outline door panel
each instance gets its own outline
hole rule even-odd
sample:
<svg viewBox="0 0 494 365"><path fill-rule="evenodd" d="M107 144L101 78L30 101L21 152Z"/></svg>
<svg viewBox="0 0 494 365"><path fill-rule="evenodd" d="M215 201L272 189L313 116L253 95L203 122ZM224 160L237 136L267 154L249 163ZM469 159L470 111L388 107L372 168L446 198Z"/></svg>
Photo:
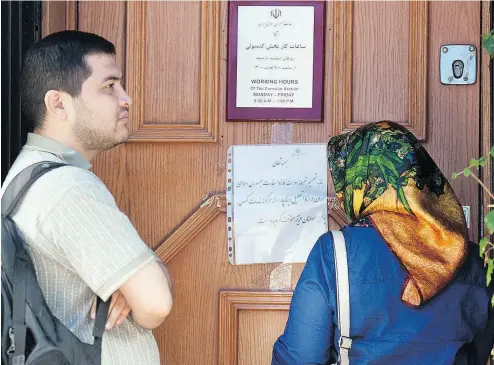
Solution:
<svg viewBox="0 0 494 365"><path fill-rule="evenodd" d="M410 5L406 2L388 2L381 4L373 2L355 2L353 12L353 31L352 38L354 57L352 61L353 89L353 101L352 120L359 122L382 119L397 121L403 121L408 120L408 78L409 74L408 55L408 49L409 41L408 37L410 22L409 11ZM368 22L368 19L381 19L381 21Z"/></svg>
<svg viewBox="0 0 494 365"><path fill-rule="evenodd" d="M461 171L472 157L479 155L479 140L480 136L479 119L480 86L479 82L473 85L450 87L440 84L439 66L440 48L442 44L474 44L479 51L480 2L454 2L441 4L434 2L430 2L430 12L429 27L430 31L428 73L428 105L429 137L425 147L448 178L450 178L452 172ZM470 238L477 241L478 237L478 210L479 204L478 185L471 179L460 178L451 182L452 186L459 198L462 205L470 205L472 218L470 233Z"/></svg>
<svg viewBox="0 0 494 365"><path fill-rule="evenodd" d="M270 287L289 291L294 288L304 264L282 265L277 264L234 266L228 264L224 207L226 151L231 144L253 144L326 142L330 135L366 122L388 119L408 124L423 139L426 147L447 177L464 167L468 160L479 153L480 136L479 119L480 85L460 86L444 86L439 83L439 55L441 45L451 43L472 43L479 48L480 6L479 2L326 2L324 123L268 122L225 122L228 14L228 2L78 2L76 7L69 1L61 12L53 2L43 13L50 33L64 26L97 33L114 42L117 48L117 59L124 69L127 89L133 98L132 116L134 140L155 142L130 142L98 156L93 163L93 170L109 186L119 206L131 219L144 241L168 263L175 287L175 306L170 316L155 332L163 362L169 365L204 364L268 364L274 339L282 332L287 316L291 292L269 291ZM472 206L471 238L477 238L479 196L477 186L468 178L451 182L462 204ZM46 19L57 15L64 20L51 22ZM338 225L330 218L330 226L335 229ZM329 194L334 195L330 182Z"/></svg>
<svg viewBox="0 0 494 365"><path fill-rule="evenodd" d="M238 325L241 330L239 332L238 365L267 364L271 364L272 346L278 337L278 333L282 333L285 327L286 322L288 318L288 311L272 311L268 310L258 311L241 310L239 313L239 320Z"/></svg>
<svg viewBox="0 0 494 365"><path fill-rule="evenodd" d="M214 2L186 2L182 3L162 2L156 4L145 2L132 2L127 5L127 25L126 40L127 53L134 55L126 60L127 87L129 92L135 96L134 105L130 112L131 126L130 141L176 142L192 141L199 142L215 142L217 138L218 112L218 67L220 3Z"/></svg>
<svg viewBox="0 0 494 365"><path fill-rule="evenodd" d="M159 7L153 6L148 6L144 3L138 3L145 13L145 29L146 49L144 81L145 119L146 123L157 123L164 120L170 123L185 122L193 123L199 120L200 91L201 71L200 67L201 55L201 23L205 21L201 19L201 2L189 2L178 5L171 2L163 2ZM161 45L159 47L153 46L157 44Z"/></svg>

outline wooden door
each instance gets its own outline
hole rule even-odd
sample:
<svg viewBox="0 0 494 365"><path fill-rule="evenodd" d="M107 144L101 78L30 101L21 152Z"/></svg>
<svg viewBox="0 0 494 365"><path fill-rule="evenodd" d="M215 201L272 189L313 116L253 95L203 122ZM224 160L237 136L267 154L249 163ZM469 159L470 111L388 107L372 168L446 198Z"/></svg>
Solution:
<svg viewBox="0 0 494 365"><path fill-rule="evenodd" d="M142 237L169 266L175 288L175 306L169 318L155 331L164 365L269 364L272 345L285 326L291 295L303 266L273 264L233 266L227 260L225 221L225 169L227 148L233 144L252 144L326 142L328 137L367 122L387 119L404 123L419 136L446 176L463 168L470 158L479 155L481 146L480 82L467 86L444 86L439 81L440 46L446 44L473 44L480 48L481 6L480 2L330 2L326 4L325 45L324 123L268 122L225 122L226 93L228 2L196 2L70 2L43 2L43 34L66 28L95 32L116 43L118 61L123 67L127 91L133 97L131 141L99 156L94 162L94 171L109 186L122 210L127 213ZM476 185L467 178L451 182L463 205L471 206L471 238L478 238L480 196Z"/></svg>

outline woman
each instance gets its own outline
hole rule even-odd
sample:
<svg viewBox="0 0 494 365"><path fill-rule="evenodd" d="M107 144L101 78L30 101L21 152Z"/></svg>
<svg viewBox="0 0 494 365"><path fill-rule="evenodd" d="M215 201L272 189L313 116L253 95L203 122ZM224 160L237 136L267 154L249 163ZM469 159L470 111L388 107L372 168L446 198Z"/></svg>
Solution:
<svg viewBox="0 0 494 365"><path fill-rule="evenodd" d="M493 292L493 284L487 289L482 259L478 256L478 246L468 243L466 225L462 209L452 189L434 162L412 134L396 123L381 122L366 125L350 133L333 137L328 144L329 164L337 196L352 223L343 229L347 249L350 290L350 335L353 341L349 354L350 364L415 365L469 364L486 365L494 340L494 312L490 302ZM272 365L331 364L337 360L338 342L336 289L332 234L326 233L317 241L310 254L293 296L288 320L284 333L274 344Z"/></svg>

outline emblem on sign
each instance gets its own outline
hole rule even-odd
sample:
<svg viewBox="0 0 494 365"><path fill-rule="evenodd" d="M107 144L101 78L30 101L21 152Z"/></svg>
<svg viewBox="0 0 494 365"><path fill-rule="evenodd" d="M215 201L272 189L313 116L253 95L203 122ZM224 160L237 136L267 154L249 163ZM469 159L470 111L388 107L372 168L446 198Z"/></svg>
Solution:
<svg viewBox="0 0 494 365"><path fill-rule="evenodd" d="M282 15L281 10L277 9L272 9L270 13L272 17L274 17L276 19Z"/></svg>

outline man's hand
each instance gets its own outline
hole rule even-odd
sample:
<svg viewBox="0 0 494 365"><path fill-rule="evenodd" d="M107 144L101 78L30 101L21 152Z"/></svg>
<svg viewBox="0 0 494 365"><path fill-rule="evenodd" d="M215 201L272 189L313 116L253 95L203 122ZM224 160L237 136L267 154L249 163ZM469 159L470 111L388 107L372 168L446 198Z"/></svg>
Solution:
<svg viewBox="0 0 494 365"><path fill-rule="evenodd" d="M125 299L125 297L117 290L112 296L110 305L109 309L108 318L105 328L107 330L109 330L115 326L121 325L130 312L131 308ZM97 300L95 300L91 308L91 318L95 320L96 312L96 304Z"/></svg>

